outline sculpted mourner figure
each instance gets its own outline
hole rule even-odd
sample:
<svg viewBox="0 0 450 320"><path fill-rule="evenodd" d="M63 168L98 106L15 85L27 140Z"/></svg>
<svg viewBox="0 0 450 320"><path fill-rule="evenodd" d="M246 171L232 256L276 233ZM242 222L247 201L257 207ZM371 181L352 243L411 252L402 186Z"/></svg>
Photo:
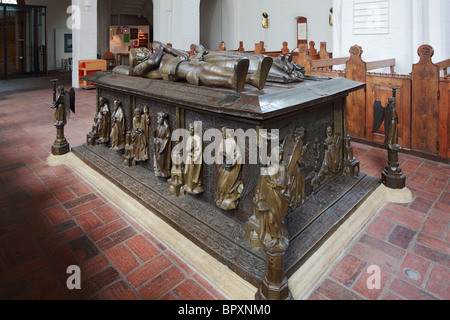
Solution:
<svg viewBox="0 0 450 320"><path fill-rule="evenodd" d="M98 125L99 143L106 143L110 141L111 120L108 100L100 96L99 100L99 104Z"/></svg>
<svg viewBox="0 0 450 320"><path fill-rule="evenodd" d="M304 144L303 140L305 137L305 128L301 127L294 130L294 136L295 144L292 156L291 156L288 167L288 173L291 180L290 194L291 196L291 205L292 209L297 208L300 204L304 204L306 199L305 192L305 179L300 169L303 164L303 158L310 144Z"/></svg>
<svg viewBox="0 0 450 320"><path fill-rule="evenodd" d="M117 100L114 103L114 111L111 119L112 125L111 133L110 137L111 141L111 149L115 151L123 150L125 147L125 120L124 113L121 101Z"/></svg>
<svg viewBox="0 0 450 320"><path fill-rule="evenodd" d="M288 211L290 202L289 189L289 175L287 171L287 167L283 161L283 149L278 146L279 154L279 170L272 175L261 176L258 184L256 194L254 200L254 206L263 211L267 210L266 214L260 216L260 226L261 230L259 235L261 243L266 251L273 252L283 252L287 249L288 243L288 234L284 219Z"/></svg>
<svg viewBox="0 0 450 320"><path fill-rule="evenodd" d="M144 162L149 159L148 150L148 137L145 133L149 131L148 130L149 120L146 120L144 116L142 115L142 111L138 108L136 108L135 113L133 120L132 140L133 146L133 155L134 161L139 162Z"/></svg>
<svg viewBox="0 0 450 320"><path fill-rule="evenodd" d="M146 48L130 49L130 66L118 66L112 71L117 74L174 81L185 80L191 84L198 85L215 86L229 88L239 92L243 92L245 84L249 84L261 90L265 87L266 81L271 81L284 83L304 80L304 67L293 64L290 56L275 59L262 55L237 53L228 51L210 52L200 45L195 46L196 55L190 57L188 53L168 46L160 42L153 42L153 53Z"/></svg>
<svg viewBox="0 0 450 320"><path fill-rule="evenodd" d="M238 207L244 186L241 180L242 156L241 152L234 138L229 130L225 126L222 130L223 138L222 144L222 149L219 153L219 157L218 161L221 165L219 171L219 175L217 191L215 202L218 207L227 211L236 209Z"/></svg>
<svg viewBox="0 0 450 320"><path fill-rule="evenodd" d="M154 168L156 177L166 178L170 177L171 165L171 130L168 121L168 114L161 112L157 116L157 127L154 133Z"/></svg>
<svg viewBox="0 0 450 320"><path fill-rule="evenodd" d="M67 118L70 114L71 110L75 114L75 93L72 87L71 91L66 92L63 86L58 86L58 96L51 106L52 109L56 109L54 115L55 119L54 126L58 127L59 126L65 126L67 123Z"/></svg>
<svg viewBox="0 0 450 320"><path fill-rule="evenodd" d="M204 192L203 185L202 176L203 178L202 169L202 142L201 138L198 133L195 132L195 128L194 124L190 124L189 129L190 135L186 141L187 153L187 158L186 162L184 175L185 179L184 191L190 194L196 195L200 194Z"/></svg>

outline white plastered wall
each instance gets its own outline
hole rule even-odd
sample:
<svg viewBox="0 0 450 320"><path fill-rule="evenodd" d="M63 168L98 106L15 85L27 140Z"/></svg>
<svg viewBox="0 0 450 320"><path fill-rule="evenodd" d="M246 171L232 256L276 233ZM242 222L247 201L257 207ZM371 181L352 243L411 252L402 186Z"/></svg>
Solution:
<svg viewBox="0 0 450 320"><path fill-rule="evenodd" d="M349 56L349 48L356 44L363 48L363 60L367 62L392 58L396 58L396 74L409 74L412 70L412 64L417 63L419 59L417 49L424 44L430 44L436 52L432 62L439 62L449 58L450 54L449 47L449 19L448 14L450 7L450 1L446 0L389 0L389 30L387 34L377 34L355 35L353 29L353 12L354 0L334 0L335 26L333 33L334 41L333 52L334 58ZM373 70L379 72L389 72L389 69Z"/></svg>
<svg viewBox="0 0 450 320"><path fill-rule="evenodd" d="M308 0L248 0L244 1L236 0L201 0L201 34L202 44L211 49L217 49L221 41L225 41L227 49L234 50L238 48L239 41L243 41L245 50L254 50L254 44L264 40L267 51L281 51L283 41L287 41L289 49L295 49L297 42L297 18L301 16L308 18L308 41L316 41L316 48L319 49L320 42L326 42L330 52L332 47L333 35L332 28L329 24L330 9L333 5L333 0L318 0L313 3ZM263 12L269 13L269 28L265 30L262 26Z"/></svg>
<svg viewBox="0 0 450 320"><path fill-rule="evenodd" d="M73 60L72 83L72 87L79 88L79 79L78 60L88 60L97 59L97 45L98 47L97 34L97 0L72 0L72 6L76 6L81 9L80 21L74 27L72 31L73 37ZM85 5L89 3L89 6Z"/></svg>
<svg viewBox="0 0 450 320"><path fill-rule="evenodd" d="M153 0L154 24L154 40L166 43L172 43L173 47L185 50L189 50L191 43L199 43L200 35L200 12L199 8L200 0Z"/></svg>

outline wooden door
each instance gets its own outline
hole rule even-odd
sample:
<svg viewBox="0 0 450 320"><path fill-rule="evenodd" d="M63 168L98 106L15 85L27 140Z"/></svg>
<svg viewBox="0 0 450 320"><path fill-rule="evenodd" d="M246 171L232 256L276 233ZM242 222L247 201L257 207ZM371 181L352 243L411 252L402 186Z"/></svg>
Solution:
<svg viewBox="0 0 450 320"><path fill-rule="evenodd" d="M22 73L26 72L26 45L27 41L26 36L26 11L7 11L6 26L7 65L7 69L8 74Z"/></svg>

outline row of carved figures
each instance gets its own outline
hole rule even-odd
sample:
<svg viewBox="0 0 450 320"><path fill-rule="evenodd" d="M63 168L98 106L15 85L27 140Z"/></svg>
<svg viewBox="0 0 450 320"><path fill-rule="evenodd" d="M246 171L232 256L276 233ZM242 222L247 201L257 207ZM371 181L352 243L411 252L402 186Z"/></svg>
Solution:
<svg viewBox="0 0 450 320"><path fill-rule="evenodd" d="M248 238L254 246L259 246L270 252L284 252L288 245L288 235L284 220L286 215L297 208L306 201L305 191L306 183L300 168L304 166L303 158L310 147L309 143L304 143L306 131L303 127L295 128L293 133L294 143L293 151L287 163L285 163L283 146L279 148L280 160L279 170L275 174L260 177L253 201L253 217L249 220L250 229ZM317 137L312 146L314 153L314 171L311 177L311 184L313 192L317 192L322 186L342 173L351 174L344 169L344 160L353 160L353 154L348 149L343 153L343 139L341 135L335 135L331 127L327 127L327 135L322 143ZM359 171L355 170L352 174L358 175ZM349 142L348 138L344 139Z"/></svg>
<svg viewBox="0 0 450 320"><path fill-rule="evenodd" d="M200 136L195 132L193 123L189 127L190 135L186 142L187 158L183 159L181 150L172 154L172 136L168 114L161 112L157 114L157 125L153 133L154 172L157 177L168 179L169 191L173 194L178 196L187 193L197 195L203 193L202 158L202 141ZM88 135L88 144L92 144L92 137L96 137L96 143L109 145L111 150L124 152L125 163L146 162L149 158L149 131L150 123L149 108L144 106L144 109L136 108L134 114L131 135L127 136L125 113L121 101L114 101L114 110L110 112L109 103L105 98L99 97L99 110L96 116L92 133ZM241 154L234 140L227 135L227 130L223 127L223 150L234 150L228 154L222 154L227 161L220 168L217 194L215 202L218 207L224 210L233 210L238 207L243 189L243 184L241 180Z"/></svg>
<svg viewBox="0 0 450 320"><path fill-rule="evenodd" d="M127 135L125 114L121 101L114 100L114 109L110 112L109 103L105 98L99 97L99 108L93 127L93 131L97 144L108 144L111 150L124 152L125 163L134 165L138 162L145 162L149 160L149 140L153 138L153 154L154 172L157 177L168 179L168 187L170 192L177 196L187 193L197 195L204 192L202 169L202 138L195 131L194 124L189 125L189 136L186 142L187 157L183 158L183 149L177 149L172 152L172 133L169 123L169 115L163 112L157 113L157 125L150 138L150 122L149 107L135 109L132 124L131 134ZM283 158L285 153L280 145L280 170L274 175L261 176L255 190L256 194L254 201L255 207L274 207L273 210L284 214L295 209L306 201L306 182L300 168L304 166L303 159L310 145L304 143L306 131L302 126L293 131L294 146L286 165ZM217 156L221 157L215 204L223 210L235 210L238 206L244 190L244 184L241 180L242 166L242 153L231 132L224 127L222 131L222 152ZM342 172L343 166L342 150L343 140L341 136L333 134L332 128L328 126L326 139L321 143L317 138L312 146L315 155L314 174L311 181L314 192L331 178ZM264 186L264 181L269 182L270 188L281 199L286 199L287 207L276 207L282 202L267 198L268 192Z"/></svg>

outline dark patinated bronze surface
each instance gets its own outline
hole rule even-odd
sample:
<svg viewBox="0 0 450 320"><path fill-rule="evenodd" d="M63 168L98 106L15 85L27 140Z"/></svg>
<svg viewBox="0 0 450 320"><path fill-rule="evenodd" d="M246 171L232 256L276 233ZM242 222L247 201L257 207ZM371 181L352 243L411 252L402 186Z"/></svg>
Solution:
<svg viewBox="0 0 450 320"><path fill-rule="evenodd" d="M121 155L103 146L91 146L84 145L71 148L72 152L90 166L142 204L194 243L242 277L257 287L265 274L265 252L262 248L252 247L245 237L245 224L237 221L216 207L214 203L200 201L194 197L178 197L169 193L167 189L167 183L153 175L148 175L147 170L140 166L130 168L123 166ZM284 260L284 269L288 277L295 272L300 265L332 234L335 229L351 215L356 208L379 184L379 179L363 175L356 179L346 176L342 176L323 189L317 194L308 198L304 205L289 214L286 219L286 224L290 238L290 246L287 251Z"/></svg>
<svg viewBox="0 0 450 320"><path fill-rule="evenodd" d="M207 87L199 87L190 84L119 75L107 71L96 73L83 77L83 80L93 82L98 88L119 91L139 97L146 97L156 101L163 102L188 108L193 108L198 111L208 111L225 115L236 116L253 121L264 120L302 110L309 107L316 106L336 98L344 96L351 92L364 88L365 84L342 78L331 78L321 81L314 81L306 80L300 83L292 83L284 85L272 83L268 83L264 90L257 90L247 85L242 93L237 93L232 90Z"/></svg>
<svg viewBox="0 0 450 320"><path fill-rule="evenodd" d="M346 127L346 97L350 92L363 88L364 84L342 78L284 84L268 83L262 91L247 85L240 94L231 89L221 89L167 81L125 76L106 72L99 72L83 78L97 86L99 96L110 101L121 100L125 117L125 150L112 151L107 144L94 145L89 143L72 149L74 154L140 202L193 242L248 281L259 287L257 299L291 299L286 279L312 254L379 184L379 180L359 173L359 163L354 157ZM171 165L171 178L157 174L154 161L134 161L133 140L136 123L133 119L135 112L148 107L148 130L153 133L161 124L157 116L164 113L167 127L175 130L202 121L201 134L210 129L252 130L256 131L277 129L285 162L283 182L278 174L267 180L267 185L259 184L261 164L248 164L250 149L258 146L246 144L240 151L245 160L241 168L217 164L193 166L185 165ZM279 184L279 192L272 197L283 202L258 202L257 194L262 190L266 199L270 188ZM155 160L155 139L150 135L147 139L146 159ZM194 137L202 139L193 135L190 144L195 149ZM272 228L276 219L279 229ZM269 211L275 219L270 219ZM204 142L203 149L209 144Z"/></svg>
<svg viewBox="0 0 450 320"><path fill-rule="evenodd" d="M65 91L63 86L58 86L58 97L56 97L56 91L57 79L52 80L53 84L53 103L51 107L53 109L55 109L54 118L55 120L53 125L57 128L56 138L51 148L52 154L56 156L61 156L66 154L70 152L70 146L64 134L64 128L67 123L67 120L70 116L71 112L75 113L75 92L73 88L70 89L70 91Z"/></svg>
<svg viewBox="0 0 450 320"><path fill-rule="evenodd" d="M395 87L391 87L393 91L393 97L389 99L389 100L385 108L378 99L374 105L374 132L378 131L384 121L385 127L385 140L384 144L388 152L388 161L387 165L382 173L382 180L383 184L392 189L402 189L406 187L406 177L400 167L398 153L401 148L398 144L398 135L399 117L396 108L396 91L401 88Z"/></svg>

